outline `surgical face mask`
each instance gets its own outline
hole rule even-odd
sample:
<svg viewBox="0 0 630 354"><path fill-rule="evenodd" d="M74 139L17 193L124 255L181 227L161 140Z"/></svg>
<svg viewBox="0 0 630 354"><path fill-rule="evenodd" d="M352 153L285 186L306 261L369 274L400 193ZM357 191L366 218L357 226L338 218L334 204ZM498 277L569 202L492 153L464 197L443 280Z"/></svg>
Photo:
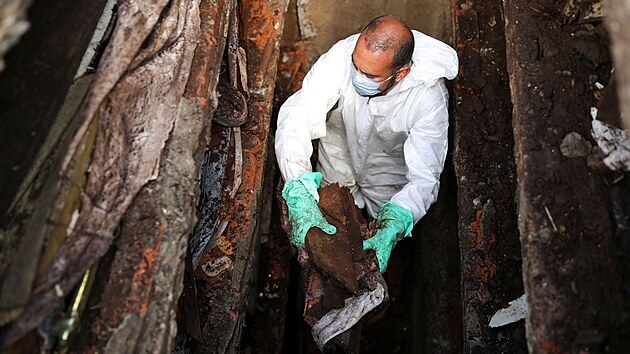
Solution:
<svg viewBox="0 0 630 354"><path fill-rule="evenodd" d="M394 77L396 73L392 74L391 76L384 80L380 82L375 81L366 77L359 73L353 65L352 80L353 85L358 94L364 96L373 96L378 94L382 92L378 88L381 84L389 80Z"/></svg>

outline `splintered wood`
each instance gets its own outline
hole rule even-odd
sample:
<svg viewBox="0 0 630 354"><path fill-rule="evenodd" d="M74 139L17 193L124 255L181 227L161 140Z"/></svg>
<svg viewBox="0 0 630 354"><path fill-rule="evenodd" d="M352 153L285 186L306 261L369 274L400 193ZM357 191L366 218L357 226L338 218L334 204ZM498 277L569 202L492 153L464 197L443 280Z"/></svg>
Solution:
<svg viewBox="0 0 630 354"><path fill-rule="evenodd" d="M348 189L334 184L319 189L320 198L319 207L327 221L338 229L334 235L328 235L318 228L311 228L306 237L304 248L299 250L298 260L302 268L303 283L305 294L304 319L311 327L331 310L344 307L344 301L362 292L374 290L379 283L385 287L384 280L378 269L377 259L372 251L365 253L361 243L370 233L368 223L361 215ZM356 325L335 337L332 341L342 350L349 353L358 352L361 329L363 321L359 321ZM285 231L290 232L288 223L284 222Z"/></svg>

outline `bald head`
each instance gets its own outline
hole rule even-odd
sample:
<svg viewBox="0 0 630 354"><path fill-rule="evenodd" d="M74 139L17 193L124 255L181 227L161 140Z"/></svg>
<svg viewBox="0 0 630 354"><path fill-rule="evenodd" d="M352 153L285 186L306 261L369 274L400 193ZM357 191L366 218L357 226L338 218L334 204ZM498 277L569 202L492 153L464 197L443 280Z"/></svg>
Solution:
<svg viewBox="0 0 630 354"><path fill-rule="evenodd" d="M414 40L413 35L410 29L403 21L398 18L393 16L386 15L377 17L371 21L362 31L359 39L368 51L378 54L388 52L393 54L393 58L390 66L391 70L395 71L410 63L413 54L414 44Z"/></svg>

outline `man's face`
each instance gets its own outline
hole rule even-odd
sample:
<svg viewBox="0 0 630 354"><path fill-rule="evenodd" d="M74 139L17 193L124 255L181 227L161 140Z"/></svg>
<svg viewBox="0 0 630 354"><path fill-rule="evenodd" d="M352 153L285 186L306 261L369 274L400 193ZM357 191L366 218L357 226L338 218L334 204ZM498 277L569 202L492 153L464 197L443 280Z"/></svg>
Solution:
<svg viewBox="0 0 630 354"><path fill-rule="evenodd" d="M352 59L355 69L362 75L377 82L381 82L381 83L378 89L381 91L386 91L395 85L396 82L400 81L397 76L397 75L389 80L386 80L394 74L390 66L393 60L394 55L392 51L389 51L376 53L369 51L366 47L365 39L361 36L358 40L352 55Z"/></svg>

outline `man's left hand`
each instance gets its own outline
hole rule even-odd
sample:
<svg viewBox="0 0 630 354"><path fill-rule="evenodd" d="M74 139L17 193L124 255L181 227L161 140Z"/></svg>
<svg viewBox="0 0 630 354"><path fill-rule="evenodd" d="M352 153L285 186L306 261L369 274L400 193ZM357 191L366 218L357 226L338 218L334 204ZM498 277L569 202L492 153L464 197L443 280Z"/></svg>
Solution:
<svg viewBox="0 0 630 354"><path fill-rule="evenodd" d="M363 241L363 246L364 250L371 249L375 251L379 264L379 268L381 273L385 272L390 255L396 243L404 237L410 234L413 227L413 213L409 210L402 207L392 202L387 202L381 208L377 218L377 232L372 238Z"/></svg>

